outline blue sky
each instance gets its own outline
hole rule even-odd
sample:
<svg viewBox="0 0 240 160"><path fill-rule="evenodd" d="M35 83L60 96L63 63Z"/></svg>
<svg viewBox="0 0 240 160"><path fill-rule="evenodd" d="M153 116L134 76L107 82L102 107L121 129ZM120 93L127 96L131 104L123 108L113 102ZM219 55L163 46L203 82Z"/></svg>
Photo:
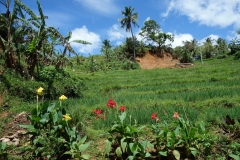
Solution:
<svg viewBox="0 0 240 160"><path fill-rule="evenodd" d="M74 43L71 43L74 49L81 55L96 54L100 54L100 48L102 41L106 39L110 40L111 44L115 46L124 42L126 37L131 37L130 33L121 28L118 19L122 17L121 12L125 6L132 6L139 15L139 28L133 28L134 35L140 40L142 39L138 34L143 26L145 21L149 19L155 20L160 26L163 32L171 34L174 34L175 38L172 46L174 47L183 45L182 41L190 40L194 38L201 42L205 41L206 37L211 37L213 39L222 38L230 41L236 37L240 38L236 31L240 28L240 0L166 0L39 0L45 15L48 16L47 26L52 26L59 29L59 30L65 37L70 30L72 33L72 40L78 39L87 41L92 43L92 45L82 45ZM36 0L23 0L21 1L29 7L38 15ZM1 4L0 8L0 12L5 12L5 8Z"/></svg>

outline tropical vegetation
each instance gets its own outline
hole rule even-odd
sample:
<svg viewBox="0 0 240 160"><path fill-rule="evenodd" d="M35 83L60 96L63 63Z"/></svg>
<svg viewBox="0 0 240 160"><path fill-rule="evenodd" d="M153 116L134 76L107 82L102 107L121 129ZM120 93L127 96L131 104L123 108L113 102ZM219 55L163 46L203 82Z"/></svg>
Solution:
<svg viewBox="0 0 240 160"><path fill-rule="evenodd" d="M72 35L71 31L64 37L56 28L46 26L46 19L39 1L36 1L38 8L39 16L19 0L14 0L14 6L11 12L9 8L11 0L0 0L1 4L6 7L6 13L0 14L0 98L1 114L6 113L11 116L0 116L1 133L8 129L6 124L12 121L14 115L24 111L29 123L17 125L27 131L19 146L8 145L4 142L0 142L0 158L7 159L158 159L240 159L240 108L240 72L239 68L240 50L240 40L236 38L230 42L220 38L215 41L210 37L200 44L196 39L183 42L183 46L172 48L171 44L174 40L174 36L163 32L155 20L146 21L139 34L144 40L139 40L133 34L132 27L138 27L138 15L133 7L126 7L119 21L122 27L131 32L132 38L127 38L120 46L113 46L110 40L104 39L101 45L101 55L90 54L86 57L81 56L71 46L72 42L91 45L88 41L80 40L70 41ZM166 52L182 63L192 63L191 67L181 68L169 68L146 70L142 70L135 58L142 57L147 53L151 54L161 59ZM62 45L63 50L57 48Z"/></svg>

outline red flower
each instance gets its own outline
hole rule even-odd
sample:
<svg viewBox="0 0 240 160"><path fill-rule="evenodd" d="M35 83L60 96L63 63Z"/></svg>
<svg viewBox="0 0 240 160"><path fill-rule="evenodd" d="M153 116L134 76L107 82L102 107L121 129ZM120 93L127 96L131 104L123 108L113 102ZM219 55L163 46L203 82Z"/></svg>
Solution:
<svg viewBox="0 0 240 160"><path fill-rule="evenodd" d="M103 120L106 120L106 116L104 114L102 117Z"/></svg>
<svg viewBox="0 0 240 160"><path fill-rule="evenodd" d="M178 118L179 116L178 112L174 112L173 118Z"/></svg>
<svg viewBox="0 0 240 160"><path fill-rule="evenodd" d="M119 109L119 111L124 112L126 108L125 106L121 106Z"/></svg>
<svg viewBox="0 0 240 160"><path fill-rule="evenodd" d="M107 106L111 108L117 107L116 106L116 102L111 99L109 100L108 101Z"/></svg>
<svg viewBox="0 0 240 160"><path fill-rule="evenodd" d="M98 118L98 115L103 113L103 111L99 109L94 109L93 111L96 117L97 116Z"/></svg>
<svg viewBox="0 0 240 160"><path fill-rule="evenodd" d="M154 120L157 116L156 112L155 114L154 112L151 116L151 119Z"/></svg>

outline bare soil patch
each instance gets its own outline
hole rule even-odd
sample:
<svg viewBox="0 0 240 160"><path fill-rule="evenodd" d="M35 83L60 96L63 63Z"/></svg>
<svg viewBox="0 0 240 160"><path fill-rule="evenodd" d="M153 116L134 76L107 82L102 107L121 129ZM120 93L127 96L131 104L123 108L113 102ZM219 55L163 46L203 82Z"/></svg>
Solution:
<svg viewBox="0 0 240 160"><path fill-rule="evenodd" d="M146 69L163 68L174 68L178 62L179 63L180 63L178 59L173 59L172 55L169 53L167 53L165 52L162 57L158 57L157 55L152 54L149 52L148 52L144 55L146 56L141 57L137 57L136 60L139 62L141 69Z"/></svg>

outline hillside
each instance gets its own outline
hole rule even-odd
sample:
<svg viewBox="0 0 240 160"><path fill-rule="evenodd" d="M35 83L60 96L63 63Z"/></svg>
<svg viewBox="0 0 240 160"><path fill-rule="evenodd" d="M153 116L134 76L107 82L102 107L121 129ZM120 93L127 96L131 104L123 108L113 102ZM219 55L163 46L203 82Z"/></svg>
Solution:
<svg viewBox="0 0 240 160"><path fill-rule="evenodd" d="M144 69L162 68L171 68L175 66L177 62L178 64L179 62L179 60L175 59L174 60L170 53L165 53L163 57L157 57L157 56L152 54L148 52L147 52L145 56L141 57L137 57L136 59L139 63L141 68Z"/></svg>

